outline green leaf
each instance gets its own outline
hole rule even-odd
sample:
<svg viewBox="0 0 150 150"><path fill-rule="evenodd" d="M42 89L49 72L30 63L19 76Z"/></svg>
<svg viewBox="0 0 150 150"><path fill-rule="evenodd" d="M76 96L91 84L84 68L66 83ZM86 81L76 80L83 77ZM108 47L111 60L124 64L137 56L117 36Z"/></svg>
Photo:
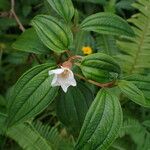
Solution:
<svg viewBox="0 0 150 150"><path fill-rule="evenodd" d="M82 72L86 78L99 82L108 82L113 80L111 79L116 79L117 76L121 73L121 69L118 63L110 56L103 53L96 53L83 57L83 61L82 59L80 67L82 71Z"/></svg>
<svg viewBox="0 0 150 150"><path fill-rule="evenodd" d="M6 127L6 121L7 115L3 113L0 112L0 135L3 134L4 134Z"/></svg>
<svg viewBox="0 0 150 150"><path fill-rule="evenodd" d="M122 80L118 82L118 86L122 93L126 96L131 100L136 103L140 105L145 106L146 103L145 100L143 93L140 89L138 89L136 85L131 82L123 80Z"/></svg>
<svg viewBox="0 0 150 150"><path fill-rule="evenodd" d="M61 133L59 133L57 128L53 126L52 128L49 124L50 123L44 124L39 121L35 121L37 122L33 122L33 125L37 132L48 141L49 141L50 145L51 145L52 149L57 150L73 150L73 143L68 140L69 139L65 139L59 134Z"/></svg>
<svg viewBox="0 0 150 150"><path fill-rule="evenodd" d="M47 0L48 2L54 10L68 22L70 22L72 18L74 15L74 7L71 0Z"/></svg>
<svg viewBox="0 0 150 150"><path fill-rule="evenodd" d="M0 0L0 10L2 11L6 11L10 9L10 2L7 0Z"/></svg>
<svg viewBox="0 0 150 150"><path fill-rule="evenodd" d="M119 130L121 126L122 120L122 112L120 104L118 98L114 95L110 94L109 92L104 89L101 89L98 93L89 110L86 115L85 120L80 133L76 146L76 150L95 150L99 149L102 150L106 150L111 144L115 139L118 134Z"/></svg>
<svg viewBox="0 0 150 150"><path fill-rule="evenodd" d="M137 114L136 114L136 118L134 118L130 116L127 116L125 120L124 118L124 121L120 131L120 136L123 136L128 135L125 137L131 137L132 140L135 144L136 148L133 148L133 150L135 149L140 150L147 150L149 149L150 133L148 128L143 124L145 122L141 122L141 123L136 119L137 118ZM127 142L126 143L128 146ZM123 137L122 139L124 139Z"/></svg>
<svg viewBox="0 0 150 150"><path fill-rule="evenodd" d="M8 111L8 126L11 126L19 122L22 122L26 120L35 116L48 106L49 102L50 104L57 94L58 88L56 87L51 88L51 84L53 77L48 75L48 71L55 68L56 67L52 64L43 64L32 68L21 76L21 77L15 85L11 92L10 96L9 94Z"/></svg>
<svg viewBox="0 0 150 150"><path fill-rule="evenodd" d="M116 40L114 36L110 35L99 34L96 38L98 52L104 52L106 54L111 56L116 55L116 54L118 51L117 45L116 44Z"/></svg>
<svg viewBox="0 0 150 150"><path fill-rule="evenodd" d="M69 47L73 40L73 36L69 27L55 18L47 15L38 15L32 20L32 24L35 29L37 33L37 34L41 40L47 47L53 51L61 53L62 52L69 49Z"/></svg>
<svg viewBox="0 0 150 150"><path fill-rule="evenodd" d="M32 12L32 7L29 5L25 5L24 3L22 10L22 12L25 18L26 17L30 14L31 10Z"/></svg>
<svg viewBox="0 0 150 150"><path fill-rule="evenodd" d="M106 2L106 0L73 0L75 1L87 3L91 3L104 5Z"/></svg>
<svg viewBox="0 0 150 150"><path fill-rule="evenodd" d="M147 74L149 71L146 70L150 70L150 63L149 59L150 55L150 27L149 29L150 21L150 0L139 0L133 5L134 7L134 8L138 9L138 12L135 14L129 19L127 20L132 24L132 28L134 32L135 30L135 37L130 40L126 39L127 40L119 40L117 43L120 50L120 54L118 54L117 59L121 66L123 71L128 75L135 74Z"/></svg>
<svg viewBox="0 0 150 150"><path fill-rule="evenodd" d="M6 106L6 102L5 98L1 95L0 96L0 106Z"/></svg>
<svg viewBox="0 0 150 150"><path fill-rule="evenodd" d="M14 126L8 129L7 134L10 137L16 141L23 149L28 150L52 150L52 149L49 143L34 129L34 127L27 123L23 123L25 124L20 124L16 126Z"/></svg>
<svg viewBox="0 0 150 150"><path fill-rule="evenodd" d="M16 22L13 18L9 18L5 17L6 18L1 17L0 20L0 31L6 30L12 27L14 27L18 24Z"/></svg>
<svg viewBox="0 0 150 150"><path fill-rule="evenodd" d="M18 50L24 51L29 53L42 54L48 53L50 52L47 47L45 47L41 41L39 39L34 29L33 28L29 28L31 29L28 29L20 35L16 41L14 42L12 46L14 46L12 47Z"/></svg>
<svg viewBox="0 0 150 150"><path fill-rule="evenodd" d="M61 92L58 98L57 99L57 115L59 119L68 129L76 138L78 136L87 112L94 98L94 97L91 91L84 83L78 82L77 87L70 87L67 92L68 93Z"/></svg>
<svg viewBox="0 0 150 150"><path fill-rule="evenodd" d="M85 19L81 24L81 29L84 30L88 31L92 31L103 34L116 35L122 36L120 35L129 36L134 36L134 34L132 30L126 21L121 18L118 16L114 14L102 12L101 13L97 13L90 16Z"/></svg>
<svg viewBox="0 0 150 150"><path fill-rule="evenodd" d="M1 95L0 96L0 113L5 113L6 111L6 103L7 103L5 98Z"/></svg>
<svg viewBox="0 0 150 150"><path fill-rule="evenodd" d="M133 74L133 75L128 76L124 78L124 79L129 81L136 85L138 88L139 89L143 92L145 98L146 106L143 102L143 105L146 107L150 107L150 85L149 87L150 83L150 75L146 76L137 74Z"/></svg>

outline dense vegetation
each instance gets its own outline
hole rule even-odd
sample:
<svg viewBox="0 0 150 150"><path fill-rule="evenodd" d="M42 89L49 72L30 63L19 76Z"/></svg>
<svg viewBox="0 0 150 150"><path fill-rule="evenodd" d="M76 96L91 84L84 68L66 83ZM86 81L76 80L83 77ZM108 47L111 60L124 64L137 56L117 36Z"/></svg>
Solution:
<svg viewBox="0 0 150 150"><path fill-rule="evenodd" d="M107 150L150 150L150 47L150 0L63 0L0 0L0 150Z"/></svg>

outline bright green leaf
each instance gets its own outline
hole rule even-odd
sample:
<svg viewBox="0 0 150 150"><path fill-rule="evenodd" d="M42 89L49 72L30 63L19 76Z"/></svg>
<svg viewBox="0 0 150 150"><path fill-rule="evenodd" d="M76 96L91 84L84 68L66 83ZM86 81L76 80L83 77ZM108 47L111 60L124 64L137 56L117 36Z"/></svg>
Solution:
<svg viewBox="0 0 150 150"><path fill-rule="evenodd" d="M14 126L8 129L7 134L10 137L16 141L23 149L28 150L52 150L51 146L50 145L47 140L43 138L34 128L34 127L29 124L25 123L24 124L20 124L16 126Z"/></svg>
<svg viewBox="0 0 150 150"><path fill-rule="evenodd" d="M71 21L71 20L74 15L74 7L71 0L47 0L48 2L54 10L68 22Z"/></svg>
<svg viewBox="0 0 150 150"><path fill-rule="evenodd" d="M49 102L50 104L57 94L58 88L56 87L51 88L51 84L53 77L48 75L48 71L55 68L56 67L52 64L43 64L32 68L21 76L21 77L15 85L11 92L10 96L9 94L8 113L8 126L10 126L14 125L14 124L22 121L22 122L26 120L35 116L48 106Z"/></svg>
<svg viewBox="0 0 150 150"><path fill-rule="evenodd" d="M76 150L106 150L115 139L118 133L121 126L122 120L122 112L120 104L118 98L113 95L109 93L104 89L101 89L98 93L89 110L86 116L76 145Z"/></svg>
<svg viewBox="0 0 150 150"><path fill-rule="evenodd" d="M135 74L125 77L125 80L127 80L131 82L136 85L138 89L139 89L143 92L145 99L146 105L145 103L141 104L145 107L150 107L150 75L146 75L148 76L144 75Z"/></svg>
<svg viewBox="0 0 150 150"><path fill-rule="evenodd" d="M134 36L134 34L131 28L126 21L121 18L118 16L114 14L102 12L101 13L97 13L92 15L88 17L84 20L83 21L81 24L81 29L84 30L88 31L92 31L103 34L117 35L122 36L120 35L129 36Z"/></svg>
<svg viewBox="0 0 150 150"><path fill-rule="evenodd" d="M146 104L145 99L143 93L140 89L138 89L136 85L131 82L123 80L122 80L118 82L118 86L122 93L126 96L131 100L136 103L143 106Z"/></svg>
<svg viewBox="0 0 150 150"><path fill-rule="evenodd" d="M120 74L121 70L119 64L110 56L103 53L95 53L84 57L83 58L81 62L80 69L81 67L82 72L86 78L99 82L108 82L113 80L111 79L116 79L116 77Z"/></svg>
<svg viewBox="0 0 150 150"><path fill-rule="evenodd" d="M38 15L32 20L32 24L35 29L37 33L37 34L41 40L47 47L53 51L61 53L62 52L69 49L69 47L73 40L73 36L69 27L55 18L47 15Z"/></svg>

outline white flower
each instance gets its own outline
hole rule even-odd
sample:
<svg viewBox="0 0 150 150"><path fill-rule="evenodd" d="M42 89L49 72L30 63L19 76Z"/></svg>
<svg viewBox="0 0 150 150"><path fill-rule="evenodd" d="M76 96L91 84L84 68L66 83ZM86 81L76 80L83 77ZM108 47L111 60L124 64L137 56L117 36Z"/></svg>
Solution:
<svg viewBox="0 0 150 150"><path fill-rule="evenodd" d="M61 86L61 87L65 93L66 91L67 93L67 90L70 85L75 86L76 86L76 80L74 79L74 75L72 71L68 68L62 67L62 65L60 69L57 69L51 70L47 73L49 73L49 75L55 74L53 79L51 83L51 84L53 87L56 86Z"/></svg>

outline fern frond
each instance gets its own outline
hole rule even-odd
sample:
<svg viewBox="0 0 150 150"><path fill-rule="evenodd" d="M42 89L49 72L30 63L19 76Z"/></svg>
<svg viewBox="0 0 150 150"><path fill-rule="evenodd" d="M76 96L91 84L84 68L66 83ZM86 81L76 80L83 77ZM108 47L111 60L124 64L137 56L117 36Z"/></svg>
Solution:
<svg viewBox="0 0 150 150"><path fill-rule="evenodd" d="M57 128L53 127L49 126L51 125L41 123L40 121L35 121L37 122L33 122L33 125L38 133L48 141L51 145L53 149L58 150L72 150L73 148L73 144L72 146L71 142L69 142L61 137L59 132L58 132Z"/></svg>
<svg viewBox="0 0 150 150"><path fill-rule="evenodd" d="M118 41L118 45L120 49L121 54L118 56L117 57L120 61L122 65L123 69L124 67L123 71L128 74L136 73L140 73L143 74L145 69L150 69L150 27L150 0L139 0L138 2L133 4L133 6L139 10L139 13L132 16L131 19L127 20L132 24L133 24L133 29L135 33L135 37L125 41Z"/></svg>
<svg viewBox="0 0 150 150"><path fill-rule="evenodd" d="M7 136L8 136L16 141L23 149L28 150L54 150L52 149L59 150L72 150L72 146L71 143L67 142L62 138L60 137L59 133L55 127L51 127L48 125L44 125L40 122L34 122L33 124L29 123L27 123L19 124L8 129L7 133L6 131Z"/></svg>
<svg viewBox="0 0 150 150"><path fill-rule="evenodd" d="M19 124L16 126L12 126L14 127L9 128L6 134L11 138L15 140L23 149L28 150L52 150L52 149L49 143L34 129L31 124L27 123L23 123L25 124Z"/></svg>
<svg viewBox="0 0 150 150"><path fill-rule="evenodd" d="M150 133L148 129L142 124L137 120L132 118L126 118L128 119L124 120L124 122L120 131L120 137L123 137L125 135L130 135L132 139L137 146L137 150L148 150L149 146L150 137Z"/></svg>
<svg viewBox="0 0 150 150"><path fill-rule="evenodd" d="M134 146L131 146L128 141L123 138L120 138L116 140L108 150L135 150Z"/></svg>
<svg viewBox="0 0 150 150"><path fill-rule="evenodd" d="M123 124L120 130L119 137L122 137L126 135L126 134L130 134L131 132L135 132L139 130L141 128L140 124L137 120L132 118L127 118L129 119L124 120Z"/></svg>

